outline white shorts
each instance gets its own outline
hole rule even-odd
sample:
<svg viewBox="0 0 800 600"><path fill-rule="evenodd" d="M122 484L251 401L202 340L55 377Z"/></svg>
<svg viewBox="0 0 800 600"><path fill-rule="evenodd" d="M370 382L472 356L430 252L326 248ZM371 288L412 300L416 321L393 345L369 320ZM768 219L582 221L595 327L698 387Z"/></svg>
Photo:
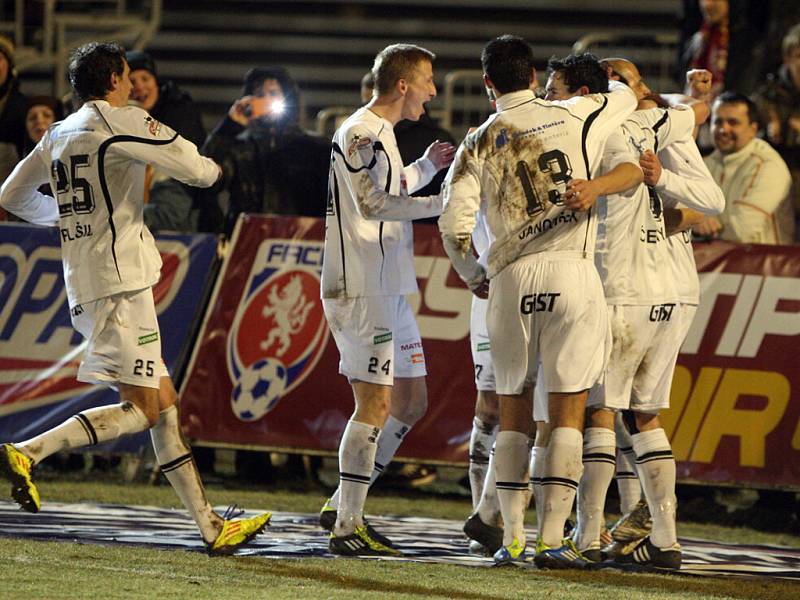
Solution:
<svg viewBox="0 0 800 600"><path fill-rule="evenodd" d="M678 352L684 336L682 310L675 302L650 306L610 305L608 309L611 323L613 342L612 351L604 381L592 389L587 405L617 410L630 409L640 412L655 413L668 407L671 381Z"/></svg>
<svg viewBox="0 0 800 600"><path fill-rule="evenodd" d="M158 389L160 385L160 377L169 375L161 356L160 332L151 287L141 290L117 294L73 307L70 312L73 326L88 342L83 359L78 370L77 379L83 382L116 386L114 384L121 383Z"/></svg>
<svg viewBox="0 0 800 600"><path fill-rule="evenodd" d="M479 298L473 295L471 309L470 334L470 342L474 371L476 388L481 391L495 391L495 378L494 369L491 357L489 336L486 321L486 313L488 305L488 300Z"/></svg>
<svg viewBox="0 0 800 600"><path fill-rule="evenodd" d="M499 394L520 394L525 387L533 384L540 360L548 393L576 393L591 388L602 376L611 344L607 310L601 282L592 261L579 258L571 253L541 253L522 257L499 273L491 282L487 320L490 334L492 360L494 364L497 390Z"/></svg>
<svg viewBox="0 0 800 600"><path fill-rule="evenodd" d="M395 377L406 378L422 377L426 375L425 361L420 333L411 307L403 296L379 296L348 299L323 299L323 309L340 354L339 372L349 379L391 386Z"/></svg>
<svg viewBox="0 0 800 600"><path fill-rule="evenodd" d="M543 371L542 365L540 362L537 377L536 384L534 388L534 406L533 415L534 421L549 422L549 396L547 391L547 387Z"/></svg>

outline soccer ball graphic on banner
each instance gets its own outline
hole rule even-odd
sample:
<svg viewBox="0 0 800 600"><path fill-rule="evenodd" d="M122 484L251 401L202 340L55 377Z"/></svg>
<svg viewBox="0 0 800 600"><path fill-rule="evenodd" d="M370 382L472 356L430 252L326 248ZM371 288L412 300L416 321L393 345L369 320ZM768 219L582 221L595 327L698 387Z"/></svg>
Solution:
<svg viewBox="0 0 800 600"><path fill-rule="evenodd" d="M281 361L275 358L266 358L256 362L243 370L241 376L232 393L231 401L232 409L238 419L248 422L257 420L261 418L274 408L286 388L288 371Z"/></svg>

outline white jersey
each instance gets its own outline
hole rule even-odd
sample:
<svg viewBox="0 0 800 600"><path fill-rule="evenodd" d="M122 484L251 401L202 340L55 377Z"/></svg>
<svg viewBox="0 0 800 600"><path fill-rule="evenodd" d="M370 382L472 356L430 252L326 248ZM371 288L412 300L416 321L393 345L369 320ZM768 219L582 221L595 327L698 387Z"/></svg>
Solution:
<svg viewBox="0 0 800 600"><path fill-rule="evenodd" d="M659 180L655 186L667 207L686 207L708 214L719 214L725 207L725 197L706 166L694 140L686 140L671 145L658 153L663 169ZM684 304L698 305L699 301L699 283L692 245L691 231L685 231L668 237L668 247L670 251L667 276L675 281L678 293L678 301Z"/></svg>
<svg viewBox="0 0 800 600"><path fill-rule="evenodd" d="M32 223L59 226L66 288L70 307L122 292L148 288L160 278L161 259L153 238L143 221L145 166L151 162L176 179L190 185L205 187L212 185L218 177L220 168L211 160L199 155L195 146L139 108L130 106L117 108L102 100L93 100L86 103L74 114L50 127L43 138L7 179L0 193L0 203L5 209ZM36 188L48 182L57 199L39 193Z"/></svg>
<svg viewBox="0 0 800 600"><path fill-rule="evenodd" d="M677 292L672 278L665 277L661 266L669 260L661 199L655 189L641 184L622 193L600 198L597 204L599 220L595 262L604 286L604 291L608 305L651 305L676 301ZM685 108L653 109L634 112L616 133L610 136L603 158L602 170L605 174L621 163L632 162L638 166L639 155L648 150L655 152L680 140L691 140L695 122L694 111Z"/></svg>
<svg viewBox="0 0 800 600"><path fill-rule="evenodd" d="M321 294L323 298L349 298L411 294L418 291L414 266L412 220L436 216L441 213L441 195L415 198L410 194L426 185L437 172L431 161L422 158L404 169L391 123L363 106L347 119L334 135L329 184Z"/></svg>
<svg viewBox="0 0 800 600"><path fill-rule="evenodd" d="M564 207L560 198L571 178L589 179L597 172L607 136L619 127L636 106L636 98L628 87L618 82L611 82L611 93L576 97L566 101L550 102L538 99L528 90L505 94L497 100L497 112L462 142L445 183L445 208L439 224L449 254L462 278L469 279L474 276L475 262L468 257L469 241L482 195L487 199L486 213L490 231L496 239L491 246L488 261L488 277L493 277L521 256L541 252L574 252L588 257L593 253L596 234L596 219L593 211L577 212Z"/></svg>

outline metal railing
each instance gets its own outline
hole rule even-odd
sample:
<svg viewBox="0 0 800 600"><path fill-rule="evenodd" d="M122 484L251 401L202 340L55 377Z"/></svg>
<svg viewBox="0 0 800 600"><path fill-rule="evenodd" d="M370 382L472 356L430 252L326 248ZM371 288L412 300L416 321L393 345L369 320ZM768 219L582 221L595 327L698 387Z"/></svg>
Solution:
<svg viewBox="0 0 800 600"><path fill-rule="evenodd" d="M677 56L678 33L667 33L651 35L645 34L603 33L588 33L573 44L573 53L591 52L601 58L614 57L626 58L636 64L651 89L664 92L673 91L676 85L673 76L674 67Z"/></svg>
<svg viewBox="0 0 800 600"><path fill-rule="evenodd" d="M17 68L21 71L34 67L53 67L54 96L63 96L67 90L66 74L68 55L71 48L96 39L100 36L104 39L119 41L132 49L142 50L150 41L160 26L162 14L162 0L150 0L143 3L139 11L130 10L126 0L95 0L94 5L101 3L107 5L88 13L79 4L80 0L42 0L41 23L34 31L26 31L26 8L30 12L34 3L30 0L14 0L14 21L2 24L1 31L13 37L17 46L16 55Z"/></svg>

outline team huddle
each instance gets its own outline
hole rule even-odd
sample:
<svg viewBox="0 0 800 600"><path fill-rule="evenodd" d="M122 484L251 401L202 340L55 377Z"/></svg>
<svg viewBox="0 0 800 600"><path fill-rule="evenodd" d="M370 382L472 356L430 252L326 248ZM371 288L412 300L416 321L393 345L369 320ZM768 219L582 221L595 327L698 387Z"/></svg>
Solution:
<svg viewBox="0 0 800 600"><path fill-rule="evenodd" d="M696 70L686 74L691 96L653 94L630 61L582 55L550 60L545 98L536 97L537 80L531 46L521 38L503 35L486 44L481 59L488 98L495 112L456 148L437 141L416 161L404 167L393 131L398 121L419 119L435 95L432 52L410 44L389 45L375 58L373 99L343 122L332 140L321 291L324 312L341 356L339 370L351 383L356 406L339 444L339 487L320 510L320 525L330 532L329 549L334 554L396 556L403 552L367 522L363 514L368 491L427 407L426 369L421 336L407 296L416 292L412 220L438 216L443 245L458 274L473 293L470 340L478 392L469 451L473 512L464 525L471 551L491 556L498 565L520 563L529 558L523 517L533 495L539 521L533 561L541 568L584 568L611 564L678 569L682 558L676 534L675 461L657 414L668 405L673 368L700 299L691 241L690 226L724 209L724 197L703 163L694 141L695 129L709 117L710 73ZM142 217L145 163L155 163L181 182L201 187L215 184L220 167L169 128L127 103L130 85L124 51L115 44L90 44L75 50L70 63L70 82L83 108L51 128L32 153L21 162L0 190L0 206L30 222L61 227L63 263L73 325L89 341L77 379L116 387L121 403L87 410L35 438L0 447L0 471L12 484L12 495L25 511L38 512L41 500L31 475L34 465L51 454L150 429L159 465L199 527L210 554L227 554L254 538L269 523L270 513L239 520L212 511L178 421L177 394L161 359L160 335L151 288L158 279L160 258ZM652 528L622 543L604 530L605 495L616 470L623 513L650 513ZM412 196L448 166L447 176L438 195ZM577 525L564 533L577 495ZM55 199L37 190L49 182Z"/></svg>
<svg viewBox="0 0 800 600"><path fill-rule="evenodd" d="M675 461L657 413L669 405L669 389L677 355L700 299L689 229L706 215L722 211L725 199L703 163L694 141L694 130L709 117L710 73L696 70L686 75L693 97L653 95L630 61L581 55L550 61L545 99L537 98L532 48L521 38L501 35L485 47L481 57L487 94L496 112L464 139L456 154L434 142L419 161L403 167L391 129L402 118L418 119L424 102L434 97L431 53L414 45L390 45L376 57L374 98L344 122L335 135L330 179L322 289L324 310L341 355L340 372L351 381L356 407L339 445L340 486L320 512L320 524L331 532L330 551L345 555L397 555L402 552L363 519L366 494L427 404L421 337L404 295L415 292L411 220L438 214L443 244L457 272L474 294L471 322L471 342L478 394L470 446L470 474L474 511L464 526L473 551L491 554L498 565L527 560L523 515L533 494L540 523L533 561L542 568L582 568L611 562L677 570L682 559L675 526ZM623 485L623 512L633 512L643 496L652 518L652 533L623 545L607 539L603 516L606 492L617 466L617 449L629 476ZM453 160L439 196L419 197L410 195ZM564 536L577 491L577 525Z"/></svg>

